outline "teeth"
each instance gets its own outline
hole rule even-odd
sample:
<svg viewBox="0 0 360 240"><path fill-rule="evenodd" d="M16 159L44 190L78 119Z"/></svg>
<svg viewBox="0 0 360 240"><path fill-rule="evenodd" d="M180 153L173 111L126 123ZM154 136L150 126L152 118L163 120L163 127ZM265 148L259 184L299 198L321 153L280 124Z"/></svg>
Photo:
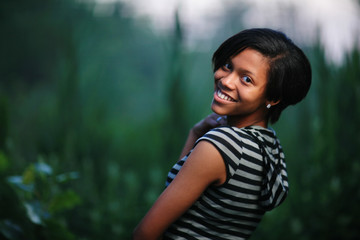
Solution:
<svg viewBox="0 0 360 240"><path fill-rule="evenodd" d="M234 101L234 100L226 95L223 94L223 92L222 94L220 90L217 91L217 96L222 99L229 101Z"/></svg>

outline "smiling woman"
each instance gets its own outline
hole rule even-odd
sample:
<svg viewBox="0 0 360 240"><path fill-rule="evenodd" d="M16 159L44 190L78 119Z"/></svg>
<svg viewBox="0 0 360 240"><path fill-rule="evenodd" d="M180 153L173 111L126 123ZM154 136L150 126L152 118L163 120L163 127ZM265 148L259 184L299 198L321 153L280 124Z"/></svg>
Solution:
<svg viewBox="0 0 360 240"><path fill-rule="evenodd" d="M241 32L226 40L213 55L214 77L215 83L212 107L213 113L195 125L190 131L179 161L174 166L169 172L166 183L166 188L134 231L134 239L144 240L158 239L246 239L250 237L266 212L274 208L283 202L288 192L288 181L284 153L275 132L267 127L269 121L276 122L282 112L287 106L298 102L306 96L311 82L311 70L309 62L303 52L282 33L268 29L250 29Z"/></svg>
<svg viewBox="0 0 360 240"><path fill-rule="evenodd" d="M237 126L240 127L252 125L256 124L265 127L266 125L266 117L267 111L266 106L269 104L274 105L278 102L269 101L266 99L265 92L267 81L267 73L269 66L268 60L263 55L257 51L249 48L243 51L231 59L230 62L219 68L214 74L215 82L215 91L212 106L213 111L220 115L227 115L230 122L235 117L241 116L241 122L237 120Z"/></svg>

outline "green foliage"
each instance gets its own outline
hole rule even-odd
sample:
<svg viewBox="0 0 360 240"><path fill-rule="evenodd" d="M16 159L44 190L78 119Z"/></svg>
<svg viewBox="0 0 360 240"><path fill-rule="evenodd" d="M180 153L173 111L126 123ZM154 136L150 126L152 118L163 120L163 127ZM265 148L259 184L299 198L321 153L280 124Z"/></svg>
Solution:
<svg viewBox="0 0 360 240"><path fill-rule="evenodd" d="M6 156L5 155L1 150L0 153L0 173L2 173L6 171L8 169L9 165L9 161L8 161Z"/></svg>
<svg viewBox="0 0 360 240"><path fill-rule="evenodd" d="M64 213L72 209L81 203L80 197L71 189L63 185L69 180L77 179L77 174L67 174L55 175L53 168L42 160L40 160L35 164L30 164L24 171L22 175L12 176L6 176L7 171L2 171L0 177L0 188L1 192L0 205L2 211L0 214L0 235L1 239L18 240L26 238L27 239L59 239L63 240L67 239L71 240L76 238L67 228L65 221ZM2 165L8 165L9 159L2 153L1 162L8 162Z"/></svg>
<svg viewBox="0 0 360 240"><path fill-rule="evenodd" d="M129 10L121 3L107 5L108 14L98 15L98 6L94 3L82 3L78 1L38 0L30 2L5 0L0 3L0 25L3 33L0 39L0 168L0 237L7 239L74 239L129 239L133 229L163 189L167 172L177 158L190 125L209 113L212 87L211 52L189 50L184 47L184 29L177 14L174 32L161 36L153 34L145 19L136 20L130 17ZM359 133L360 111L359 60L359 52L354 49L342 66L334 66L326 62L321 46L306 49L313 68L313 85L305 101L286 110L280 120L274 127L282 142L287 159L290 182L290 195L282 206L266 215L252 239L355 239L359 234L357 217L360 213L358 205L360 197L358 176L360 172L359 155L357 148L360 144ZM224 35L219 33L214 40L216 46L230 34L240 30L242 23L235 22L239 11L246 11L238 6L224 21Z"/></svg>

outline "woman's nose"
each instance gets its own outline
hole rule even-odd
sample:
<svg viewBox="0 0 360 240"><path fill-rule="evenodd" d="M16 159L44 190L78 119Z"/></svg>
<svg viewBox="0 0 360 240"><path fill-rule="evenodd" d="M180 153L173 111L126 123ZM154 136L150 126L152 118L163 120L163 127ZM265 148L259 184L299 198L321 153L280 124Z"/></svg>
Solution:
<svg viewBox="0 0 360 240"><path fill-rule="evenodd" d="M232 89L234 87L236 76L231 72L232 73L227 73L223 75L220 79L219 83L221 88Z"/></svg>

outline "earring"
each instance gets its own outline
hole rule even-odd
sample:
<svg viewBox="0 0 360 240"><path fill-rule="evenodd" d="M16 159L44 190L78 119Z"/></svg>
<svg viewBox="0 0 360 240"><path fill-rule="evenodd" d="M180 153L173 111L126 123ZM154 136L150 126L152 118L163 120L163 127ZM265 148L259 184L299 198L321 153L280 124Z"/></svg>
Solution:
<svg viewBox="0 0 360 240"><path fill-rule="evenodd" d="M271 104L269 104L265 107L268 109L272 108L271 107Z"/></svg>

